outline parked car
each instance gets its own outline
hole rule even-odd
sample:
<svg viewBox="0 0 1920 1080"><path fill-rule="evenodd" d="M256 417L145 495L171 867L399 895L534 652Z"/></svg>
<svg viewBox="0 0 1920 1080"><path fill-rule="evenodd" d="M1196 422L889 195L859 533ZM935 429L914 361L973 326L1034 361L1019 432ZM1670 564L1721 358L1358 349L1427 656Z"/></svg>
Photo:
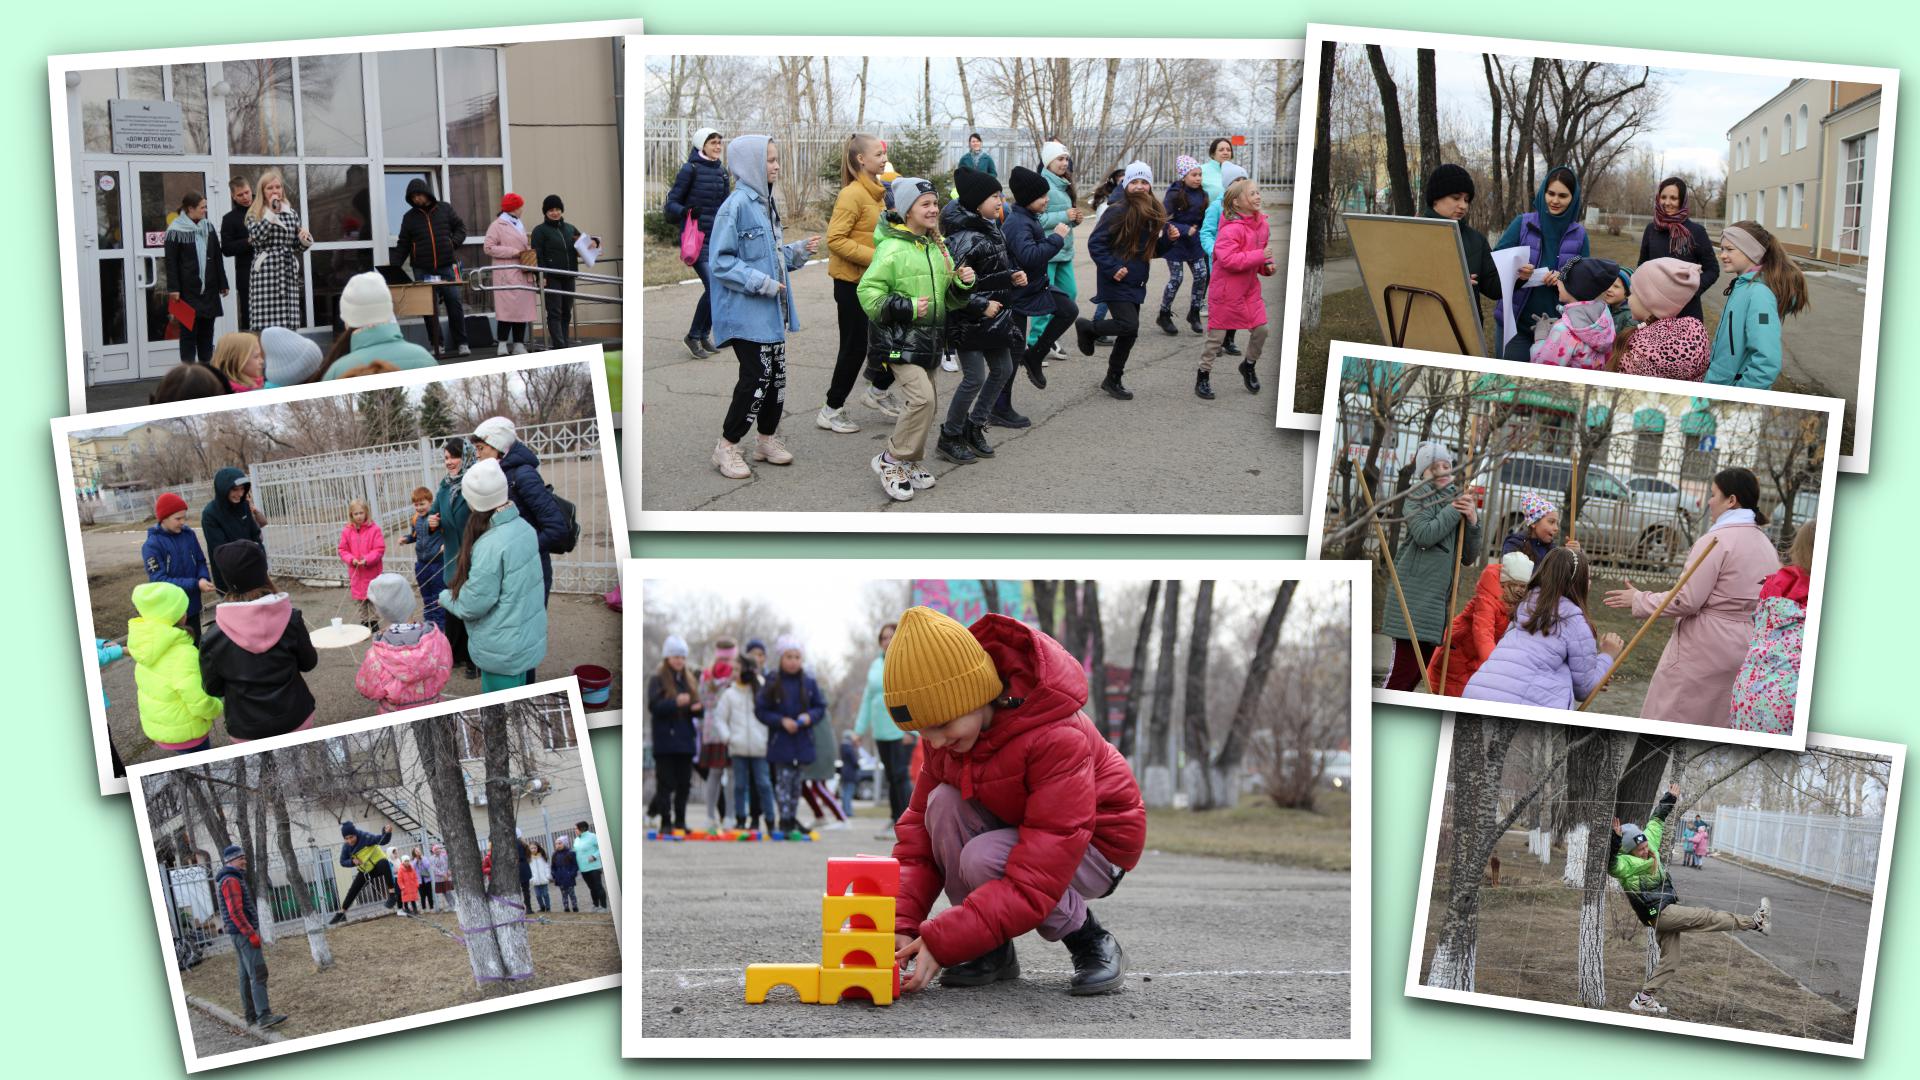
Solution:
<svg viewBox="0 0 1920 1080"><path fill-rule="evenodd" d="M1790 524L1787 519L1785 502L1776 502L1770 510L1767 529L1783 552L1791 545L1794 533L1804 523L1818 520L1820 494L1818 490L1802 490L1795 494Z"/></svg>
<svg viewBox="0 0 1920 1080"><path fill-rule="evenodd" d="M1696 532L1681 504L1685 497L1676 491L1673 504L1640 496L1616 475L1601 466L1589 465L1583 469L1585 481L1574 519L1574 535L1588 555L1597 561L1664 567L1685 555ZM1473 491L1482 500L1485 541L1489 554L1497 553L1505 536L1519 529L1523 521L1521 497L1532 492L1559 506L1564 524L1572 478L1572 460L1539 454L1508 454L1496 469L1477 476Z"/></svg>

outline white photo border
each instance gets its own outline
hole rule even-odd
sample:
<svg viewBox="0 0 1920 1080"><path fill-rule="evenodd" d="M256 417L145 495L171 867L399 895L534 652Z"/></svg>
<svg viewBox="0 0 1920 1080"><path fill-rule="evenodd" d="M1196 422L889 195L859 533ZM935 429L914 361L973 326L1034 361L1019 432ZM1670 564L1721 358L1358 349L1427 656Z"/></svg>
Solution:
<svg viewBox="0 0 1920 1080"><path fill-rule="evenodd" d="M99 635L93 621L84 544L75 499L69 438L74 434L113 426L248 409L388 388L421 386L473 377L507 374L571 364L586 364L592 383L596 423L600 431L603 476L612 547L624 563L630 538L611 424L607 379L601 345L589 345L509 357L480 359L451 366L400 371L286 388L276 395L263 397L258 392L184 401L53 419L50 423L64 539L69 566L80 658L101 795L126 794L127 780L113 776L101 672L93 642ZM622 723L623 708L587 714L589 727L608 727ZM188 761L212 760L195 753Z"/></svg>
<svg viewBox="0 0 1920 1080"><path fill-rule="evenodd" d="M1875 880L1853 1040L1846 1043L1734 1028L1720 1025L1425 986L1419 976L1429 917L1440 825L1448 782L1448 766L1456 713L1448 712L1442 719L1403 997L1676 1034L1745 1043L1857 1059L1865 1057L1875 980L1894 850L1894 837L1906 749L1903 745L1815 732L1809 735L1805 749L1828 748L1887 756L1891 762L1886 814L1878 848Z"/></svg>
<svg viewBox="0 0 1920 1080"><path fill-rule="evenodd" d="M1582 60L1775 77L1824 79L1880 85L1881 132L1886 146L1876 163L1863 317L1853 453L1839 456L1839 472L1868 473L1884 288L1886 247L1891 208L1899 71L1891 68L1691 53L1648 49L1308 23L1305 55L1317 55L1322 44L1358 44ZM1292 401L1297 378L1307 215L1299 212L1292 220L1283 332L1278 340L1280 392L1276 424L1282 428L1320 430L1322 416L1292 411ZM1301 88L1301 126L1296 157L1296 193L1310 189L1319 83L1308 71ZM1704 385L1673 381L1671 386Z"/></svg>
<svg viewBox="0 0 1920 1080"><path fill-rule="evenodd" d="M181 974L170 947L172 932L168 893L157 862L145 856L153 850L152 828L144 798L133 797L132 803L162 958L185 1067L188 1073L280 1056L619 987L623 977L620 972L560 985L218 1054L202 1056L197 1052ZM129 766L128 781L192 767L356 733L399 727L432 717L469 712L493 705L564 692L576 726L577 744L592 819L605 837L609 826L576 677L569 676L519 687L211 750L204 754ZM613 844L603 846L606 885L617 939L624 918Z"/></svg>

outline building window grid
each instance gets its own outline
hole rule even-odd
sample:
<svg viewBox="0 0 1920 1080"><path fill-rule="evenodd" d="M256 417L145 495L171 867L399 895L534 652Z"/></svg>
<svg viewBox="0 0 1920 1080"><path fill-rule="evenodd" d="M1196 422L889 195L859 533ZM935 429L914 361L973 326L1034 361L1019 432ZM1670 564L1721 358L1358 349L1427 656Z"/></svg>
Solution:
<svg viewBox="0 0 1920 1080"><path fill-rule="evenodd" d="M1787 228L1789 205L1789 188L1783 184L1777 190L1776 197L1775 228Z"/></svg>
<svg viewBox="0 0 1920 1080"><path fill-rule="evenodd" d="M1865 151L1866 137L1862 135L1842 141L1842 157L1841 194L1839 211L1840 219L1838 246L1843 252L1858 253L1864 208L1862 204L1865 184Z"/></svg>
<svg viewBox="0 0 1920 1080"><path fill-rule="evenodd" d="M1790 227L1796 229L1802 228L1805 199L1805 190L1806 186L1804 182L1793 184L1791 216Z"/></svg>
<svg viewBox="0 0 1920 1080"><path fill-rule="evenodd" d="M1795 149L1803 149L1807 145L1809 118L1809 112L1807 104L1801 104L1798 109L1798 122L1795 128Z"/></svg>

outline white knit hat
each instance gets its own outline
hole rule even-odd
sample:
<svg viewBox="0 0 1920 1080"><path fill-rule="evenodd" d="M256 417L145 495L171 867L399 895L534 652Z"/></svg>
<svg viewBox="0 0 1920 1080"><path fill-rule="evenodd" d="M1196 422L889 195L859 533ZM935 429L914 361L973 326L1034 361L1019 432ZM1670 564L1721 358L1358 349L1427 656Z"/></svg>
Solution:
<svg viewBox="0 0 1920 1080"><path fill-rule="evenodd" d="M1040 153L1040 171L1047 171L1052 161L1059 157L1069 155L1068 149L1064 144L1057 141L1049 141L1043 144Z"/></svg>
<svg viewBox="0 0 1920 1080"><path fill-rule="evenodd" d="M1525 583L1531 580L1534 569L1533 561L1523 552L1513 551L1503 555L1500 562L1501 571L1500 576L1502 581Z"/></svg>
<svg viewBox="0 0 1920 1080"><path fill-rule="evenodd" d="M663 645L663 657L679 657L684 658L689 655L689 647L686 641L678 635L669 635Z"/></svg>
<svg viewBox="0 0 1920 1080"><path fill-rule="evenodd" d="M1124 171L1122 186L1125 187L1138 180L1143 180L1150 184L1154 181L1151 168L1144 162L1136 160L1127 164Z"/></svg>
<svg viewBox="0 0 1920 1080"><path fill-rule="evenodd" d="M462 494L472 510L482 512L494 510L507 504L509 500L507 479L497 460L483 459L467 469L463 475L461 487Z"/></svg>
<svg viewBox="0 0 1920 1080"><path fill-rule="evenodd" d="M371 271L355 275L349 279L340 296L339 313L342 322L350 329L357 329L394 321L394 313L391 293L385 281L379 273Z"/></svg>
<svg viewBox="0 0 1920 1080"><path fill-rule="evenodd" d="M482 421L474 430L474 437L486 443L501 454L505 454L518 441L513 422L507 418L496 416Z"/></svg>
<svg viewBox="0 0 1920 1080"><path fill-rule="evenodd" d="M1442 443L1434 442L1424 442L1417 448L1414 463L1414 477L1423 478L1430 467L1438 461L1451 463L1455 460L1452 451Z"/></svg>

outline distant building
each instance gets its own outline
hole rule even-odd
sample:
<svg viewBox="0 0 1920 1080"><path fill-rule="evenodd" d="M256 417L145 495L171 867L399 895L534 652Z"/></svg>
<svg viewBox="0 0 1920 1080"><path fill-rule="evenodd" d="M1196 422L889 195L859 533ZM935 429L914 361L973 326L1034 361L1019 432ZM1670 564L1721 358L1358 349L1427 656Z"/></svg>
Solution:
<svg viewBox="0 0 1920 1080"><path fill-rule="evenodd" d="M1727 219L1759 221L1793 254L1849 265L1863 263L1869 252L1881 91L1877 84L1798 79L1728 130Z"/></svg>

